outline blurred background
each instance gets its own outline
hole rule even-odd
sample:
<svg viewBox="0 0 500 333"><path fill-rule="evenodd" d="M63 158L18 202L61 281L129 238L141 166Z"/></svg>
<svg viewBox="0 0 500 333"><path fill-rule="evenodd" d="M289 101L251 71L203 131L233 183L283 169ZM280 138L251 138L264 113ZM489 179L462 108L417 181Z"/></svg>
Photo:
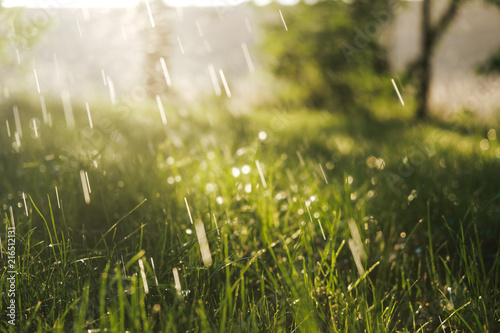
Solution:
<svg viewBox="0 0 500 333"><path fill-rule="evenodd" d="M223 102L233 112L247 112L257 107L277 106L284 109L300 106L342 112L357 110L366 114L452 117L465 112L475 117L487 119L495 118L500 100L500 34L500 7L497 1L381 1L234 1L230 0L192 1L100 1L38 0L24 1L4 0L0 12L0 89L2 102L28 96L61 99L61 93L75 103L98 99L113 103L139 103L157 95L181 108L195 101ZM395 82L401 96L400 101L391 80Z"/></svg>

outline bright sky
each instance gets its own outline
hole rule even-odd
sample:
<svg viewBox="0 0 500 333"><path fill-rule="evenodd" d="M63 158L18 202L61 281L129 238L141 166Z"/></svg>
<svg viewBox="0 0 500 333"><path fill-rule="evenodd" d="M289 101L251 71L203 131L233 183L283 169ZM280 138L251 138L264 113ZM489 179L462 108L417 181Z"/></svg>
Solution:
<svg viewBox="0 0 500 333"><path fill-rule="evenodd" d="M3 0L3 7L33 7L37 8L42 7L74 7L78 8L85 7L89 7L93 8L100 7L132 7L145 0ZM165 0L166 3L173 6L233 6L250 0ZM272 0L254 0L255 4L262 5L268 4ZM282 0L283 3L290 2L298 2L295 0Z"/></svg>

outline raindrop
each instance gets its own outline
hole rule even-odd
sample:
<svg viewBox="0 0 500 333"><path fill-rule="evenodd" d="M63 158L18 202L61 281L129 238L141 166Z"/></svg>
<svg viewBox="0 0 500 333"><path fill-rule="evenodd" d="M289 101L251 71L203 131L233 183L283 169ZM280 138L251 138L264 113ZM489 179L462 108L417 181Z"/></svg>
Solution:
<svg viewBox="0 0 500 333"><path fill-rule="evenodd" d="M254 73L255 69L254 70L254 65L252 60L247 46L246 43L242 43L241 45L249 70L252 73Z"/></svg>
<svg viewBox="0 0 500 333"><path fill-rule="evenodd" d="M490 129L487 134L488 139L491 141L497 140L496 139L497 137L495 129Z"/></svg>
<svg viewBox="0 0 500 333"><path fill-rule="evenodd" d="M221 88L216 74L214 66L211 64L209 64L208 67L209 72L215 92L217 96L221 96Z"/></svg>
<svg viewBox="0 0 500 333"><path fill-rule="evenodd" d="M228 98L231 98L231 93L228 85L224 74L222 69L219 69L219 74L221 78L226 94Z"/></svg>
<svg viewBox="0 0 500 333"><path fill-rule="evenodd" d="M56 196L58 207L60 210L60 201L59 197L58 188L59 187L55 186L55 190Z"/></svg>
<svg viewBox="0 0 500 333"><path fill-rule="evenodd" d="M263 141L267 139L267 137L268 137L266 132L264 131L260 131L258 135L259 140Z"/></svg>
<svg viewBox="0 0 500 333"><path fill-rule="evenodd" d="M245 24L248 32L251 33L252 33L252 31L250 23L247 17L245 17Z"/></svg>
<svg viewBox="0 0 500 333"><path fill-rule="evenodd" d="M163 73L168 87L171 87L171 81L170 76L168 72L165 60L163 57L160 57L160 62Z"/></svg>
<svg viewBox="0 0 500 333"><path fill-rule="evenodd" d="M83 170L80 170L80 175L81 181L84 197L85 203L88 204L90 203L89 187L88 186L86 174Z"/></svg>
<svg viewBox="0 0 500 333"><path fill-rule="evenodd" d="M168 184L173 184L175 181L174 177L168 177L167 180Z"/></svg>
<svg viewBox="0 0 500 333"><path fill-rule="evenodd" d="M237 178L238 177L240 176L240 170L238 168L234 167L232 169L232 173L233 177Z"/></svg>
<svg viewBox="0 0 500 333"><path fill-rule="evenodd" d="M258 172L260 176L262 184L263 184L264 189L268 188L267 187L267 186L263 173L261 166L258 160L255 161L257 168Z"/></svg>
<svg viewBox="0 0 500 333"><path fill-rule="evenodd" d="M34 71L34 75L36 83L38 93L40 94L40 89L39 82L37 74L35 67L33 70Z"/></svg>
<svg viewBox="0 0 500 333"><path fill-rule="evenodd" d="M173 157L169 156L166 160L167 164L169 165L173 165L175 161Z"/></svg>
<svg viewBox="0 0 500 333"><path fill-rule="evenodd" d="M167 121L163 106L161 99L159 95L156 95L156 99L159 109L159 110L161 117L163 125L167 125Z"/></svg>
<svg viewBox="0 0 500 333"><path fill-rule="evenodd" d="M80 24L78 18L76 18L76 21L80 37L83 38L83 36Z"/></svg>
<svg viewBox="0 0 500 333"><path fill-rule="evenodd" d="M212 192L216 189L215 188L214 184L210 183L207 183L205 187L206 191L208 192Z"/></svg>
<svg viewBox="0 0 500 333"><path fill-rule="evenodd" d="M26 216L29 216L28 211L27 205L26 202L26 196L24 192L22 192L22 197L24 202L25 212Z"/></svg>
<svg viewBox="0 0 500 333"><path fill-rule="evenodd" d="M145 0L148 14L152 28L155 28L155 24L154 20L149 3L149 1L147 0Z"/></svg>
<svg viewBox="0 0 500 333"><path fill-rule="evenodd" d="M10 121L6 120L6 125L8 137L11 137L10 127L9 122Z"/></svg>
<svg viewBox="0 0 500 333"><path fill-rule="evenodd" d="M246 193L251 193L252 189L252 185L250 184L246 184L244 189Z"/></svg>
<svg viewBox="0 0 500 333"><path fill-rule="evenodd" d="M396 92L402 105L404 106L405 105L401 95L395 82L394 79L391 79L391 81Z"/></svg>
<svg viewBox="0 0 500 333"><path fill-rule="evenodd" d="M199 21L197 21L195 22L198 32L199 36L202 37L203 37L203 32L200 25Z"/></svg>
<svg viewBox="0 0 500 333"><path fill-rule="evenodd" d="M216 202L219 204L223 204L224 201L222 197L220 196L219 195L216 199Z"/></svg>
<svg viewBox="0 0 500 333"><path fill-rule="evenodd" d="M488 150L489 148L489 141L486 139L484 139L480 141L480 148L483 150Z"/></svg>
<svg viewBox="0 0 500 333"><path fill-rule="evenodd" d="M249 174L251 170L250 166L248 165L243 165L241 169L241 172L246 175L247 174Z"/></svg>
<svg viewBox="0 0 500 333"><path fill-rule="evenodd" d="M288 31L288 29L286 23L282 14L281 10L279 10L279 13L283 23L286 31Z"/></svg>
<svg viewBox="0 0 500 333"><path fill-rule="evenodd" d="M17 132L20 138L22 137L22 129L19 114L19 110L16 104L15 106L14 104L13 109L14 117L16 130L16 134Z"/></svg>
<svg viewBox="0 0 500 333"><path fill-rule="evenodd" d="M89 107L89 105L87 102L85 103L88 117L89 123L90 128L93 129L93 124L91 115Z"/></svg>
<svg viewBox="0 0 500 333"><path fill-rule="evenodd" d="M45 124L49 123L48 122L48 116L45 101L44 96L40 95L40 100L42 112L44 123Z"/></svg>
<svg viewBox="0 0 500 333"><path fill-rule="evenodd" d="M71 102L69 92L65 90L64 89L61 93L61 97L63 106L67 127L71 129L75 127L75 123Z"/></svg>
<svg viewBox="0 0 500 333"><path fill-rule="evenodd" d="M112 105L115 105L116 103L116 95L113 82L109 76L106 77L106 78L109 89L110 97Z"/></svg>
<svg viewBox="0 0 500 333"><path fill-rule="evenodd" d="M191 235L192 234L192 230L190 229L186 229L186 234Z"/></svg>
<svg viewBox="0 0 500 333"><path fill-rule="evenodd" d="M181 51L181 54L185 55L183 54L185 54L184 49L179 36L177 36L177 40Z"/></svg>

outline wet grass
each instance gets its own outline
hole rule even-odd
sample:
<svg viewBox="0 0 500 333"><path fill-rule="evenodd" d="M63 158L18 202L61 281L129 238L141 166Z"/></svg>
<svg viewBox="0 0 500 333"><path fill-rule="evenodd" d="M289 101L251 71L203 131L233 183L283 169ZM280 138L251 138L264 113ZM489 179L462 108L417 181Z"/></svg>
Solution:
<svg viewBox="0 0 500 333"><path fill-rule="evenodd" d="M223 108L195 108L184 111L165 105L168 122L164 127L155 104L132 110L126 106L111 108L91 103L94 128L90 130L85 107L73 107L77 127L68 130L60 105L47 103L53 125L44 124L38 105L18 103L22 128L21 147L14 144L15 123L10 104L2 106L2 123L9 120L11 137L2 129L0 150L3 266L0 282L3 317L0 331L172 332L176 331L411 332L494 332L500 329L499 278L500 150L494 126L445 124L437 122L414 124L409 121L365 119L358 116L301 110L290 112L269 109L237 117ZM7 226L16 224L16 327L9 326L5 320L8 305ZM213 264L204 267L197 234L191 220L204 223ZM85 173L90 185L89 204L84 199ZM29 119L40 118L36 136ZM180 275L176 285L174 270Z"/></svg>

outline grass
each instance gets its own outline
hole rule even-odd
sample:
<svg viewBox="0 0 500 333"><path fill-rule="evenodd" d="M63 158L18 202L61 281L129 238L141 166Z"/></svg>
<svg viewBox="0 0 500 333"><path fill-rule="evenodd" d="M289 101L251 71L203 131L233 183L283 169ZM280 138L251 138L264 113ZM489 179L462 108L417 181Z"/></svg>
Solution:
<svg viewBox="0 0 500 333"><path fill-rule="evenodd" d="M42 122L37 129L38 138L27 124L40 113L39 106L18 102L23 134L20 148L13 145L15 128L11 105L2 105L2 123L9 120L11 137L2 129L0 159L4 231L1 236L5 266L1 274L2 312L6 313L8 282L6 255L7 226L16 223L16 328L1 320L1 332L89 331L94 332L254 331L327 332L494 332L500 330L499 277L499 144L491 128L478 125L434 122L415 124L408 121L367 119L358 116L301 110L285 112L270 109L237 116L222 108L195 107L184 112L166 106L168 125L163 126L155 103L133 110L126 107L93 107L94 129L89 128L85 107L74 104L76 129L67 129L62 108L56 102L48 105L53 121L52 128ZM204 224L213 263L205 267L192 220ZM82 184L86 172L90 186L90 202L86 204Z"/></svg>

